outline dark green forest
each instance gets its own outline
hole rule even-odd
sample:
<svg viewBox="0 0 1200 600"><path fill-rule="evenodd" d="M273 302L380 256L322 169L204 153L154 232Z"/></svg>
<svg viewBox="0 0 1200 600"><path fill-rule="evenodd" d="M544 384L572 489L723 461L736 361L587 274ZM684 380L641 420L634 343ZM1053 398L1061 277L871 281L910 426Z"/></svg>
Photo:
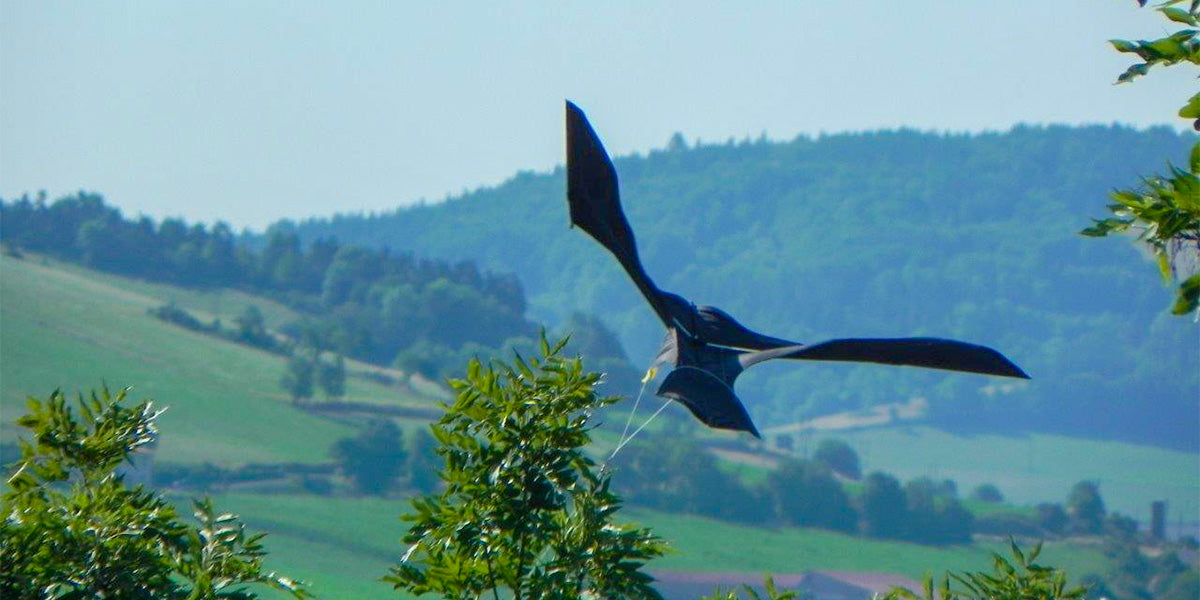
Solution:
<svg viewBox="0 0 1200 600"><path fill-rule="evenodd" d="M753 417L766 426L916 397L927 398L933 423L960 431L1042 431L1127 440L1193 450L1200 447L1194 391L1200 383L1200 348L1195 327L1167 314L1171 296L1133 243L1098 242L1077 235L1113 189L1160 168L1164 157L1182 165L1194 137L1164 128L1022 126L1003 133L945 134L906 130L796 138L786 143L760 139L689 145L678 135L663 150L616 159L626 208L648 270L661 287L703 304L719 305L753 328L808 343L832 337L922 335L952 337L993 346L1012 358L1034 377L1026 384L911 369L825 364L769 364L747 373L738 385ZM634 363L648 362L662 330L610 255L581 232L568 229L562 168L549 173L524 172L503 183L430 204L370 215L345 215L302 222L294 229L306 243L325 238L450 260L475 260L484 269L515 274L526 287L533 319L559 323L576 310L593 313L618 332ZM598 122L601 131L620 126Z"/></svg>

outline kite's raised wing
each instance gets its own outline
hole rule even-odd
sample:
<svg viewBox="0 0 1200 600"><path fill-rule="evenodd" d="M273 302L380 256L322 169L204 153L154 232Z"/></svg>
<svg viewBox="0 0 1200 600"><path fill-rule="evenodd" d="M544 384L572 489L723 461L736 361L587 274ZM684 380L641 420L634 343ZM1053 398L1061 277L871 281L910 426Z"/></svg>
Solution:
<svg viewBox="0 0 1200 600"><path fill-rule="evenodd" d="M884 364L922 367L1030 379L1025 372L997 351L987 347L954 340L935 338L899 338L895 339L836 339L805 347L776 357L793 359L879 363Z"/></svg>
<svg viewBox="0 0 1200 600"><path fill-rule="evenodd" d="M687 306L682 298L662 292L647 275L639 259L634 236L621 207L616 171L601 142L582 111L568 100L566 106L567 174L567 193L571 224L581 228L613 254L667 327L671 327L686 313L673 306L675 299Z"/></svg>

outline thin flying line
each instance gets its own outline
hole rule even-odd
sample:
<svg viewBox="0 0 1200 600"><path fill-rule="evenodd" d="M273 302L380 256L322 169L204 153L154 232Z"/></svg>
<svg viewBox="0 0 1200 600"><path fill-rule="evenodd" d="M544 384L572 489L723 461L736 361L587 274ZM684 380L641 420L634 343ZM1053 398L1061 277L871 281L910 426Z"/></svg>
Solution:
<svg viewBox="0 0 1200 600"><path fill-rule="evenodd" d="M626 445L634 439L636 435L652 422L670 403L672 399L668 398L658 410L645 422L630 435L628 439L618 445L609 458L610 460Z"/></svg>

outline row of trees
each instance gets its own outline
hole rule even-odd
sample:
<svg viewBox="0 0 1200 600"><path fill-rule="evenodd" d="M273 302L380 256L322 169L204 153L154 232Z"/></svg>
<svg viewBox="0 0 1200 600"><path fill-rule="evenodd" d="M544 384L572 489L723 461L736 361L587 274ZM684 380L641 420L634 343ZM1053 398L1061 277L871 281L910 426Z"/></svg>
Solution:
<svg viewBox="0 0 1200 600"><path fill-rule="evenodd" d="M370 420L357 436L339 439L331 449L331 454L343 475L348 479L359 493L383 495L398 486L402 477L407 479L407 488L422 493L432 492L437 482L437 458L434 452L435 441L425 429L418 429L409 443L405 443L403 431L390 420Z"/></svg>
<svg viewBox="0 0 1200 600"><path fill-rule="evenodd" d="M816 527L879 538L898 539L934 544L969 543L974 519L957 498L955 487L921 477L903 484L893 476L878 472L869 474L855 493L850 492L827 462L820 460L785 459L758 485L751 485L721 467L716 457L693 441L676 439L669 445L630 444L613 459L613 466L620 475L619 489L639 504L654 508L755 524L768 524Z"/></svg>
<svg viewBox="0 0 1200 600"><path fill-rule="evenodd" d="M339 354L328 360L324 359L321 353L307 348L301 348L293 351L281 380L280 384L296 403L312 397L316 387L320 387L328 400L344 397L346 390L346 370L344 358Z"/></svg>

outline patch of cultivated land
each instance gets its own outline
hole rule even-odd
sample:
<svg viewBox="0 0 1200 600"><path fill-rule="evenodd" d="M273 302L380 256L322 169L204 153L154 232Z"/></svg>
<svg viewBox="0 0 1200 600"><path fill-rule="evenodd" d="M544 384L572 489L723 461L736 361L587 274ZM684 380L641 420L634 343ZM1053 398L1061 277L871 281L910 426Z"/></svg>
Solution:
<svg viewBox="0 0 1200 600"><path fill-rule="evenodd" d="M133 398L154 398L159 406L170 407L158 423L165 434L158 449L158 458L178 462L207 462L230 465L252 462L312 462L326 460L330 443L355 431L350 426L294 408L278 384L286 363L281 357L167 324L145 314L162 301L125 286L121 278L91 276L89 272L40 264L36 259L1 258L0 263L0 407L3 413L3 433L6 440L13 438L12 422L23 412L26 396L45 397L57 387L72 393L108 383L109 387L133 386ZM402 388L351 377L346 401L429 408L434 401Z"/></svg>
<svg viewBox="0 0 1200 600"><path fill-rule="evenodd" d="M1010 503L1064 502L1073 483L1083 480L1098 481L1106 507L1148 521L1151 501L1168 500L1169 520L1173 523L1180 517L1189 522L1200 520L1200 454L1109 441L1091 440L1033 433L1024 436L982 435L962 436L923 426L901 426L794 436L798 452L814 451L822 438L838 438L848 442L859 454L864 473L879 470L907 479L922 476L956 481L963 496L980 483L995 483Z"/></svg>

